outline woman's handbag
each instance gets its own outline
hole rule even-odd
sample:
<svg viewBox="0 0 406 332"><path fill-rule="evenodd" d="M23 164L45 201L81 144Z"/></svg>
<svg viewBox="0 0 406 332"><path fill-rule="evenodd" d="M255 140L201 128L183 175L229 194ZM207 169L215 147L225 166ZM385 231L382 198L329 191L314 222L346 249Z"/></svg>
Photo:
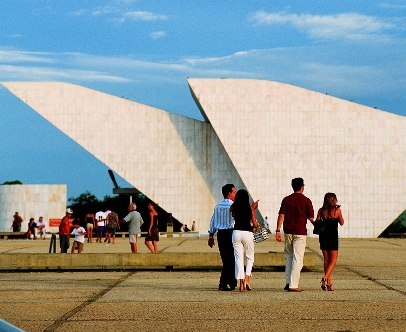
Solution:
<svg viewBox="0 0 406 332"><path fill-rule="evenodd" d="M325 228L325 222L323 218L322 217L319 221L314 223L313 235L314 234L318 234L318 235L323 232L324 232Z"/></svg>
<svg viewBox="0 0 406 332"><path fill-rule="evenodd" d="M254 234L253 232L254 238L254 243L259 243L267 239L271 236L271 232L267 229L259 225L255 230Z"/></svg>

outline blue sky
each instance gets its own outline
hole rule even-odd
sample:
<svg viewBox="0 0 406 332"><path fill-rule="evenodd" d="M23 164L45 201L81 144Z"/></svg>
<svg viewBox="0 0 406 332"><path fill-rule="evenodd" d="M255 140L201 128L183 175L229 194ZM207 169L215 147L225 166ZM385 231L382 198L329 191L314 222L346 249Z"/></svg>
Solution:
<svg viewBox="0 0 406 332"><path fill-rule="evenodd" d="M0 81L61 81L77 84L193 118L203 120L190 94L186 81L187 77L246 78L272 80L295 85L394 113L406 116L406 1L295 1L233 1L211 0L203 1L61 0L57 1L25 0L2 0L0 4ZM68 198L89 190L100 198L111 193L112 185L105 166L1 87L0 94L0 183L17 179L26 184L47 183L63 183L68 185ZM117 179L121 187L129 186L121 179Z"/></svg>

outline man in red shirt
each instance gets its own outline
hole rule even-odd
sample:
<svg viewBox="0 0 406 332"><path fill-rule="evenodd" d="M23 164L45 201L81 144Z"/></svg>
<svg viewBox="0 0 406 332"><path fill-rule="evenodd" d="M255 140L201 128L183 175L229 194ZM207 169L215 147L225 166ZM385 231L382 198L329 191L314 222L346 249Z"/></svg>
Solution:
<svg viewBox="0 0 406 332"><path fill-rule="evenodd" d="M296 178L292 180L292 186L294 193L284 198L282 201L277 222L276 236L275 237L278 242L282 241L280 230L283 222L283 228L285 240L284 257L285 255L285 273L286 285L284 290L299 292L304 291L299 287L300 273L303 266L303 261L306 244L306 237L307 233L306 226L308 218L313 223L314 216L314 212L311 200L303 195L304 187L304 182L302 178Z"/></svg>
<svg viewBox="0 0 406 332"><path fill-rule="evenodd" d="M73 213L72 209L68 208L66 211L66 215L63 217L59 226L59 235L60 243L61 253L67 253L68 249L70 246L69 235L70 237L70 224L69 220L71 217Z"/></svg>

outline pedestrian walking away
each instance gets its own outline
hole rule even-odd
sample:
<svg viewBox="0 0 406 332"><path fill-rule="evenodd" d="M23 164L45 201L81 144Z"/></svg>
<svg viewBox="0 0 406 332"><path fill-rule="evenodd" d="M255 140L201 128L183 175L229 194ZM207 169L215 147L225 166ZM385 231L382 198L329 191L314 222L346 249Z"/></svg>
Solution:
<svg viewBox="0 0 406 332"><path fill-rule="evenodd" d="M303 195L305 185L302 178L294 178L291 183L294 193L288 196L283 199L280 207L275 238L278 242L282 241L280 232L283 223L283 227L285 242L284 252L285 260L285 274L286 284L284 290L299 292L304 290L299 287L300 273L303 266L303 262L306 244L306 239L307 231L306 227L308 218L312 223L314 219L314 212L311 200Z"/></svg>
<svg viewBox="0 0 406 332"><path fill-rule="evenodd" d="M222 192L224 200L216 205L210 222L208 245L212 248L215 245L214 236L217 232L217 242L223 266L220 277L219 286L219 290L224 291L230 291L235 289L237 285L237 281L235 277L235 268L234 249L232 239L234 224L234 219L231 213L230 208L235 198L236 192L236 187L232 184L227 184L222 187Z"/></svg>

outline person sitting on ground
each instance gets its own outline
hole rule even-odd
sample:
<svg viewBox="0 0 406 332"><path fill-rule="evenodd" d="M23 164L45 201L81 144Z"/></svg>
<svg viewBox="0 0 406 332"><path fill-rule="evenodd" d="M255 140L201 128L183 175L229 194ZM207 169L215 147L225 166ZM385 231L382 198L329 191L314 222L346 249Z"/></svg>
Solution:
<svg viewBox="0 0 406 332"><path fill-rule="evenodd" d="M86 232L84 228L80 226L80 223L78 219L76 219L72 222L73 228L73 232L72 230L71 235L74 235L74 242L72 246L71 253L74 253L77 248L79 254L83 252L84 243L84 239L86 234Z"/></svg>
<svg viewBox="0 0 406 332"><path fill-rule="evenodd" d="M35 241L36 237L36 230L37 226L34 220L34 218L30 218L28 225L28 229L26 234L26 238L29 239L31 239L31 236L32 234Z"/></svg>
<svg viewBox="0 0 406 332"><path fill-rule="evenodd" d="M39 220L36 224L38 233L39 236L45 240L46 238L46 225L45 220L44 222L42 215L41 217L40 215Z"/></svg>

